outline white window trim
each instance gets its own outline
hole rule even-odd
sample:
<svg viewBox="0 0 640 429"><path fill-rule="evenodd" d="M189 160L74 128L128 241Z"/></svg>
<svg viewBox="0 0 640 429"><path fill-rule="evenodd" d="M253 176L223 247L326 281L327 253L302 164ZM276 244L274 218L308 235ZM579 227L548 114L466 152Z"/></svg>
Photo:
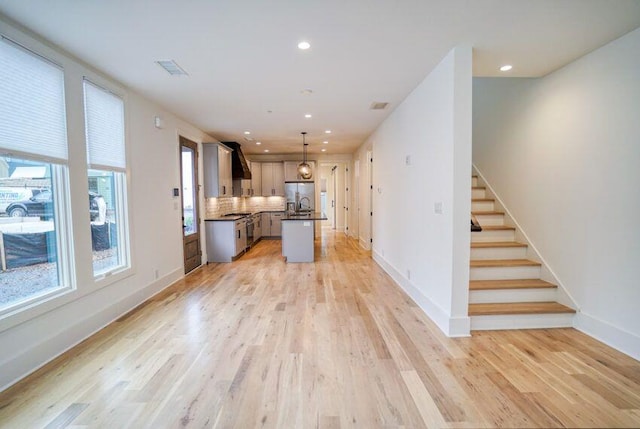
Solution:
<svg viewBox="0 0 640 429"><path fill-rule="evenodd" d="M52 186L54 198L54 221L56 236L57 267L59 284L57 288L29 296L16 302L0 311L0 332L46 311L43 307L48 306L51 301L75 291L76 285L73 239L70 204L67 191L69 182L68 177L68 168L65 164L52 165ZM37 160L35 156L21 158L24 159Z"/></svg>
<svg viewBox="0 0 640 429"><path fill-rule="evenodd" d="M81 89L85 80L98 87L122 99L124 106L124 131L126 168L122 170L110 167L90 166L87 162L86 170L93 169L123 173L125 180L115 179L120 182L123 190L122 203L118 209L118 215L121 216L122 229L118 236L120 245L118 250L122 259L123 264L108 271L103 272L93 276L94 286L85 292L89 293L120 281L136 274L134 256L134 246L131 240L132 230L132 223L129 197L131 189L130 155L129 120L128 97L125 90L115 85L96 74L86 73L80 83ZM84 116L84 94L82 110ZM83 125L87 123L83 119ZM82 135L86 138L86 133ZM119 182L115 186L120 186Z"/></svg>

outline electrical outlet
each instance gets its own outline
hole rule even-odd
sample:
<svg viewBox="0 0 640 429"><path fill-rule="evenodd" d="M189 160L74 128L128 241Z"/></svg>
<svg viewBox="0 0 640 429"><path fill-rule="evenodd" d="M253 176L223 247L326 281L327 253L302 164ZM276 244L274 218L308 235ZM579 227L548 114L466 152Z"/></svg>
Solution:
<svg viewBox="0 0 640 429"><path fill-rule="evenodd" d="M410 155L406 155L405 162L405 163L407 166L411 165L411 157Z"/></svg>
<svg viewBox="0 0 640 429"><path fill-rule="evenodd" d="M443 212L443 203L441 202L438 202L434 203L434 210L435 214L442 214Z"/></svg>
<svg viewBox="0 0 640 429"><path fill-rule="evenodd" d="M159 271L160 270L156 269L154 271L154 278L157 280L159 277Z"/></svg>
<svg viewBox="0 0 640 429"><path fill-rule="evenodd" d="M407 269L407 279L410 280L411 278L411 273L410 269Z"/></svg>

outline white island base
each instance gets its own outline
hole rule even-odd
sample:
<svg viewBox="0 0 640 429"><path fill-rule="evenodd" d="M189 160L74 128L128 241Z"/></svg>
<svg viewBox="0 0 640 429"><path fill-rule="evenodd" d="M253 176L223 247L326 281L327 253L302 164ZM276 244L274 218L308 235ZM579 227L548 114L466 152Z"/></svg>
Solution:
<svg viewBox="0 0 640 429"><path fill-rule="evenodd" d="M287 262L314 262L314 221L310 220L296 220L292 221L282 222L282 252Z"/></svg>

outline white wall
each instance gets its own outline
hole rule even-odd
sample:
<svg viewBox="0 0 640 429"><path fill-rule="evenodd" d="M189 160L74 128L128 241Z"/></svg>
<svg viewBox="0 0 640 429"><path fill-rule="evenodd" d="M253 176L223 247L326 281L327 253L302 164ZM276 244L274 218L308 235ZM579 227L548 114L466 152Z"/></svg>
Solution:
<svg viewBox="0 0 640 429"><path fill-rule="evenodd" d="M14 40L55 61L64 67L68 126L71 203L73 213L86 215L74 216L73 231L77 284L76 290L41 305L0 321L0 390L21 378L183 276L180 200L172 197L171 188L180 187L178 133L198 142L211 139L199 130L87 66L50 46L0 20L0 31ZM86 158L84 143L82 96L82 76L87 76L124 96L127 119L127 129L130 225L134 268L124 275L112 275L113 280L98 282L94 281L91 265L91 242L86 200L87 191ZM153 121L157 114L164 119L165 127L161 130L154 128Z"/></svg>
<svg viewBox="0 0 640 429"><path fill-rule="evenodd" d="M543 78L537 79L510 79L474 78L473 141L473 161L503 201L580 308L575 323L576 327L640 359L640 286L640 226L640 33L638 29Z"/></svg>
<svg viewBox="0 0 640 429"><path fill-rule="evenodd" d="M350 232L353 237L357 238L361 247L367 250L371 250L371 218L370 214L371 208L371 188L370 171L372 164L366 156L373 150L369 138L368 142L360 146L354 156L354 165L351 171L351 179L354 189L357 185L357 192L352 192L352 207L356 208L350 211ZM355 167L355 161L358 161L358 168Z"/></svg>
<svg viewBox="0 0 640 429"><path fill-rule="evenodd" d="M400 104L362 146L373 146L373 256L409 294L446 334L456 336L469 334L469 320L467 316L469 252L469 233L471 150L471 48L460 47L452 50L412 93ZM442 205L442 214L436 214L433 206L438 203Z"/></svg>

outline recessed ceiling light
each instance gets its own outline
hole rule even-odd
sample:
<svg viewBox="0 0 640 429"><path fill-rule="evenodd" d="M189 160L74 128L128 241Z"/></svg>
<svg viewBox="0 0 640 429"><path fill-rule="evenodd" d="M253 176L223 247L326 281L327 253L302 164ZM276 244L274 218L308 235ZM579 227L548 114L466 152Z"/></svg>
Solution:
<svg viewBox="0 0 640 429"><path fill-rule="evenodd" d="M305 118L310 118L313 116L310 114L305 114Z"/></svg>
<svg viewBox="0 0 640 429"><path fill-rule="evenodd" d="M303 42L298 43L298 48L302 50L306 50L310 48L311 44L306 41L301 41Z"/></svg>
<svg viewBox="0 0 640 429"><path fill-rule="evenodd" d="M327 152L325 151L328 149L324 148L320 150L323 152Z"/></svg>
<svg viewBox="0 0 640 429"><path fill-rule="evenodd" d="M328 141L323 141L323 144L327 144L330 142Z"/></svg>
<svg viewBox="0 0 640 429"><path fill-rule="evenodd" d="M261 143L262 142L258 141L257 140L256 145L261 145Z"/></svg>
<svg viewBox="0 0 640 429"><path fill-rule="evenodd" d="M304 89L299 92L303 95L310 95L314 92L312 91L314 90L306 88L308 89Z"/></svg>
<svg viewBox="0 0 640 429"><path fill-rule="evenodd" d="M325 130L326 135L327 134L331 134L331 130Z"/></svg>
<svg viewBox="0 0 640 429"><path fill-rule="evenodd" d="M249 131L244 131L245 136L246 135L250 135L252 133Z"/></svg>
<svg viewBox="0 0 640 429"><path fill-rule="evenodd" d="M264 152L269 152L269 149L265 149Z"/></svg>
<svg viewBox="0 0 640 429"><path fill-rule="evenodd" d="M512 65L504 65L500 67L500 71L508 71L512 69Z"/></svg>

